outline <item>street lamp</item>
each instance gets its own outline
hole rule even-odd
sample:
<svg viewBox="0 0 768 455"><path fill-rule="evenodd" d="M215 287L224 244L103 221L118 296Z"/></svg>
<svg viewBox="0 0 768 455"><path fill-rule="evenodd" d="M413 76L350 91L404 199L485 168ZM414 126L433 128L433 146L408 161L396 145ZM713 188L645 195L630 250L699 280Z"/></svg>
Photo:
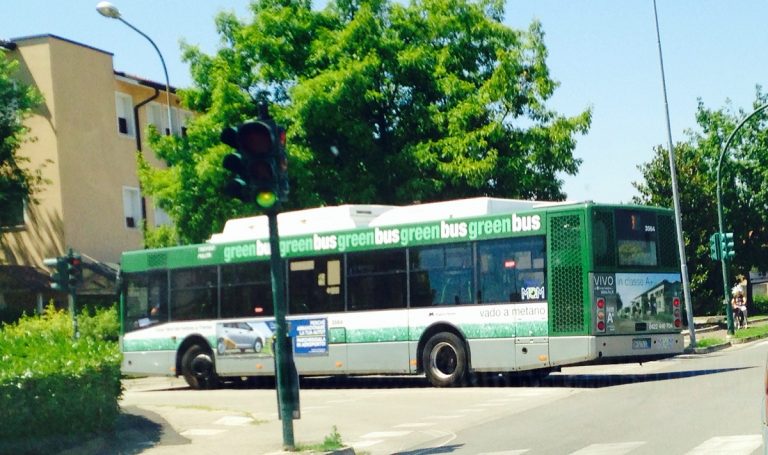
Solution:
<svg viewBox="0 0 768 455"><path fill-rule="evenodd" d="M724 233L724 219L721 198L722 191L721 188L721 166L725 155L730 145L736 134L746 122L759 113L768 108L768 104L764 104L755 110L741 121L730 134L725 143L719 156L716 173L717 177L717 195L718 227L721 237ZM733 312L730 303L728 300L730 283L729 282L728 264L729 258L724 254L720 254L723 279L724 297L724 301L726 308L728 334L734 335Z"/></svg>
<svg viewBox="0 0 768 455"><path fill-rule="evenodd" d="M168 112L168 122L169 134L173 132L173 126L171 109L170 86L167 68L163 57L158 47L150 37L134 26L122 18L119 9L108 1L101 1L96 6L97 11L103 16L108 18L117 19L147 39L157 52L157 53L160 58L165 77L166 87L166 96Z"/></svg>

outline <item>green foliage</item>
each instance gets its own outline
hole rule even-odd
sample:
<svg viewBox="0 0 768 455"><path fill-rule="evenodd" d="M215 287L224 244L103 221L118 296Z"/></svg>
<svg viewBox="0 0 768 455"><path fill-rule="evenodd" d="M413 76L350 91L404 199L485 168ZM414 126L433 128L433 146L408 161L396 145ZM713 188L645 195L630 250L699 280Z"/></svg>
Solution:
<svg viewBox="0 0 768 455"><path fill-rule="evenodd" d="M268 99L277 123L287 126L291 196L286 208L353 203L405 204L474 196L491 196L557 200L564 198L558 173L575 174L581 161L573 157L576 135L587 132L592 116L588 110L569 118L547 109L546 103L558 85L549 75L543 29L536 21L526 30L515 30L503 25L504 8L502 2L461 0L363 1L331 0L323 11L314 11L307 0L255 0L250 7L254 15L249 23L225 12L215 18L222 44L216 55L206 55L194 46L184 45L184 58L190 63L194 86L181 92L184 105L201 114L190 123L186 138L151 136L152 149L169 165L165 170L152 167L140 156L139 171L142 187L173 219L180 243L198 242L220 230L226 218L253 214L257 208L222 198L225 175L220 161L229 150L218 141L222 128L258 116L254 99Z"/></svg>
<svg viewBox="0 0 768 455"><path fill-rule="evenodd" d="M725 343L725 339L715 338L704 338L696 341L696 347L701 348L705 348L707 347L719 345Z"/></svg>
<svg viewBox="0 0 768 455"><path fill-rule="evenodd" d="M764 295L753 295L751 304L748 309L748 313L750 316L763 315L768 315L768 296Z"/></svg>
<svg viewBox="0 0 768 455"><path fill-rule="evenodd" d="M686 252L695 315L714 314L722 308L723 288L720 262L709 259L709 237L718 230L716 187L718 159L727 138L741 119L745 118L751 111L740 110L733 112L730 106L716 110L707 109L700 99L696 117L700 129L687 132L687 141L675 145L675 154ZM752 269L768 270L768 213L765 209L768 203L768 156L765 152L768 139L768 113L763 111L743 126L735 137L721 166L722 202L726 232L734 232L736 256L731 263L731 277L744 273ZM665 147L658 146L651 161L639 166L644 180L634 184L640 193L635 202L669 207L673 206L668 156ZM768 96L758 87L753 108L768 103Z"/></svg>
<svg viewBox="0 0 768 455"><path fill-rule="evenodd" d="M320 451L322 452L335 450L344 447L341 435L340 435L336 426L334 425L330 434L326 435L322 443L316 444L297 444L296 450L300 452L309 451Z"/></svg>
<svg viewBox="0 0 768 455"><path fill-rule="evenodd" d="M755 337L763 337L768 336L768 325L762 325L760 326L751 326L747 328L736 330L734 334L735 338L741 339Z"/></svg>
<svg viewBox="0 0 768 455"><path fill-rule="evenodd" d="M102 310L97 310L92 313L87 309L84 309L82 313L78 315L78 326L81 337L93 339L101 341L117 342L119 337L120 322L119 322L117 306L113 306Z"/></svg>
<svg viewBox="0 0 768 455"><path fill-rule="evenodd" d="M24 441L56 435L70 435L102 431L111 429L119 412L118 400L121 394L120 369L121 356L117 343L105 341L113 329L110 325L116 314L113 309L91 315L85 314L80 317L82 336L74 341L72 323L68 313L57 311L51 304L42 316L24 316L16 324L4 326L0 334L0 393L0 441Z"/></svg>
<svg viewBox="0 0 768 455"><path fill-rule="evenodd" d="M34 107L42 102L42 98L34 88L23 83L16 77L19 63L0 51L0 225L9 224L16 224L16 218L23 216L22 201L36 202L31 196L39 185L44 183L40 170L31 171L23 166L30 161L24 157L18 156L16 152L24 141L29 131L23 124L24 119L28 117Z"/></svg>
<svg viewBox="0 0 768 455"><path fill-rule="evenodd" d="M175 227L171 225L162 225L154 228L144 227L144 247L148 249L174 246L178 244L178 238Z"/></svg>

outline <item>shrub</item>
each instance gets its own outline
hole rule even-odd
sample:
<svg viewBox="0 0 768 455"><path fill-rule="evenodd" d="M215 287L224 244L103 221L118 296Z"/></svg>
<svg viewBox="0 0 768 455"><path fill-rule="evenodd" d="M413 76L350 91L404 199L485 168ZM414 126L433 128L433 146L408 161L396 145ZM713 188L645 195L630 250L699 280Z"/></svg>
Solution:
<svg viewBox="0 0 768 455"><path fill-rule="evenodd" d="M98 312L92 316L86 313L79 318L82 329L80 338L74 341L72 323L69 314L49 306L42 316L24 316L16 324L4 326L0 333L0 397L0 441L31 439L66 434L81 434L112 429L119 412L118 400L121 394L120 371L121 355L116 342L104 341L111 337L112 326L111 319L117 315L113 310Z"/></svg>
<svg viewBox="0 0 768 455"><path fill-rule="evenodd" d="M748 309L750 315L768 315L768 296L764 295L753 295L752 302L752 307Z"/></svg>
<svg viewBox="0 0 768 455"><path fill-rule="evenodd" d="M89 310L85 309L78 317L78 325L81 337L91 338L104 341L110 341L117 342L119 337L119 323L117 307L113 306L102 310L94 310L92 315Z"/></svg>

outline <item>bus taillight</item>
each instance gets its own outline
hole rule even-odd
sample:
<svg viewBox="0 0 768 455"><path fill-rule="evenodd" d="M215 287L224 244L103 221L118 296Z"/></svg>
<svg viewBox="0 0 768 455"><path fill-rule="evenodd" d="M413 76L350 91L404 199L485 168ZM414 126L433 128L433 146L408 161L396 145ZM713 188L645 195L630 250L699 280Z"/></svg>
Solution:
<svg viewBox="0 0 768 455"><path fill-rule="evenodd" d="M599 332L605 332L605 310L604 312L605 304L605 298L598 298L596 301L596 305L598 309L596 313L596 318L597 322L596 327Z"/></svg>
<svg viewBox="0 0 768 455"><path fill-rule="evenodd" d="M674 297L673 300L673 308L674 324L676 328L680 328L682 325L681 317L680 300L678 297Z"/></svg>

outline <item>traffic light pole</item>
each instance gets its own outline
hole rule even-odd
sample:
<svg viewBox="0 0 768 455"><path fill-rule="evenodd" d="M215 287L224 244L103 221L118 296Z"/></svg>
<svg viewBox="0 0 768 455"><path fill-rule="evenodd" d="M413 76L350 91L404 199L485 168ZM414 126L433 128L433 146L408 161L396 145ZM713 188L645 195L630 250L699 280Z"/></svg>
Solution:
<svg viewBox="0 0 768 455"><path fill-rule="evenodd" d="M722 149L718 159L716 176L717 176L717 197L718 219L719 232L722 237L725 231L724 226L722 202L721 177L721 166L725 155L735 135L747 121L768 107L766 103L758 108L746 117L736 126L727 139ZM723 254L721 254L721 262L723 279L724 299L724 303L726 307L727 323L727 331L730 336L735 333L733 317L733 312L728 298L730 294L729 267L729 259Z"/></svg>
<svg viewBox="0 0 768 455"><path fill-rule="evenodd" d="M280 255L277 216L277 210L269 210L267 213L269 230L271 275L275 321L276 321L275 359L276 367L276 384L279 412L282 422L283 443L284 449L292 451L295 447L293 425L294 411L297 407L298 397L298 385L295 377L296 373L286 319L285 283L284 270Z"/></svg>

